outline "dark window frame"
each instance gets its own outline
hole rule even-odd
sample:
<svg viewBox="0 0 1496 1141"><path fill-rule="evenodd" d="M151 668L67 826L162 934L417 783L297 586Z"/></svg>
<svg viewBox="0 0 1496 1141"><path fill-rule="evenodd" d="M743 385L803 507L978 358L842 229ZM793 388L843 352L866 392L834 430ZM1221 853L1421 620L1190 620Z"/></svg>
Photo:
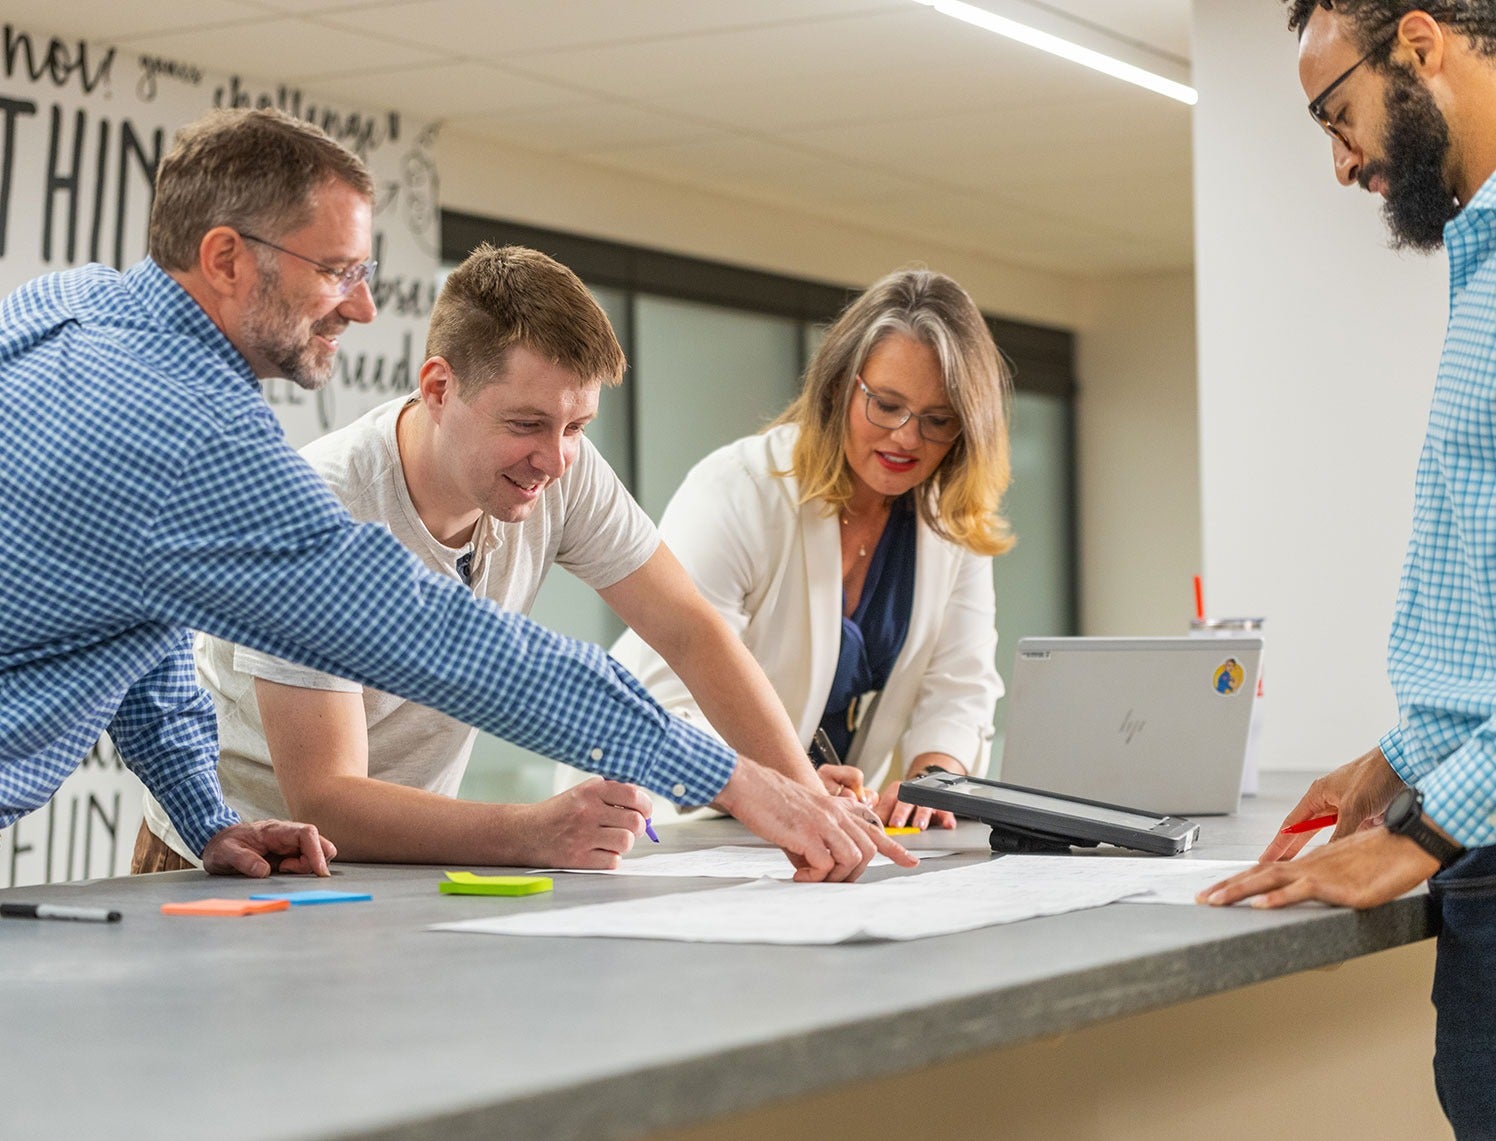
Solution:
<svg viewBox="0 0 1496 1141"><path fill-rule="evenodd" d="M455 264L481 242L522 245L543 251L568 266L590 284L751 311L815 323L830 323L859 292L859 288L818 282L494 218L442 210L442 259ZM1070 331L984 314L995 340L1013 366L1015 388L1073 400L1076 394L1074 334Z"/></svg>
<svg viewBox="0 0 1496 1141"><path fill-rule="evenodd" d="M568 266L589 284L624 290L630 298L628 327L616 330L628 361L637 361L632 325L633 299L641 293L737 309L820 324L830 323L857 294L860 288L802 279L513 221L444 209L441 213L441 260L455 265L481 242L523 245L546 253ZM1068 456L1070 579L1066 590L1069 626L1076 630L1079 619L1079 506L1076 494L1076 340L1073 332L984 313L990 331L1012 368L1014 389L1059 398L1065 402ZM630 390L628 413L633 436L637 413ZM637 470L623 473L630 488L638 487Z"/></svg>

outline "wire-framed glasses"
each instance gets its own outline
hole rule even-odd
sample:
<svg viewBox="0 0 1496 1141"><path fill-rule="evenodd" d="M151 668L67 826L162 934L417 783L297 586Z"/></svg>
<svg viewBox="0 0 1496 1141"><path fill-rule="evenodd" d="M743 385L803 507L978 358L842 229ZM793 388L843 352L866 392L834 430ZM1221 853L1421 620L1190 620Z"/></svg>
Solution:
<svg viewBox="0 0 1496 1141"><path fill-rule="evenodd" d="M311 264L327 276L336 286L341 295L346 296L355 290L359 284L372 280L377 267L377 260L370 260L342 268L331 266L251 234L240 232L242 238Z"/></svg>
<svg viewBox="0 0 1496 1141"><path fill-rule="evenodd" d="M873 392L865 383L859 374L854 378L865 399L865 413L867 420L875 426L887 430L899 429L912 418L917 420L919 434L928 441L942 444L951 443L959 437L962 431L961 420L951 412L922 413L917 415L904 405Z"/></svg>

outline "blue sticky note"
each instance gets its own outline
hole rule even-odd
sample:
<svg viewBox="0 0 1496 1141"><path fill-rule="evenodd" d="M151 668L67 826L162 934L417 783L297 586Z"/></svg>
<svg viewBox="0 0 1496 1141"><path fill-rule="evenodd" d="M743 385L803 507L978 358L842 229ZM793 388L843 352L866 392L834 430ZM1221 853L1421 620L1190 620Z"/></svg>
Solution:
<svg viewBox="0 0 1496 1141"><path fill-rule="evenodd" d="M311 889L280 893L265 893L250 895L252 900L287 900L292 906L368 901L372 901L372 895L367 893L347 892L330 890Z"/></svg>

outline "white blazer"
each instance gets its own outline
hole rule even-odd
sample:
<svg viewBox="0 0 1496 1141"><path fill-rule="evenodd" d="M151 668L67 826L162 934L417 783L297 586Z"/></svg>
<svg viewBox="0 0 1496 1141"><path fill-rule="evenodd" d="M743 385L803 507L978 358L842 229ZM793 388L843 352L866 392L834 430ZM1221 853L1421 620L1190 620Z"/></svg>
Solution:
<svg viewBox="0 0 1496 1141"><path fill-rule="evenodd" d="M797 479L773 474L789 470L797 427L781 426L717 449L692 469L664 512L660 532L706 598L726 619L765 671L807 747L824 711L839 654L843 606L838 518L817 501L799 506ZM915 587L908 632L885 689L864 721L845 762L860 766L870 787L881 787L897 758L899 778L909 760L925 752L947 753L980 775L989 762L994 706L1004 689L995 667L995 608L991 558L971 553L918 525ZM711 729L683 684L652 649L630 630L615 645L612 652L668 710Z"/></svg>

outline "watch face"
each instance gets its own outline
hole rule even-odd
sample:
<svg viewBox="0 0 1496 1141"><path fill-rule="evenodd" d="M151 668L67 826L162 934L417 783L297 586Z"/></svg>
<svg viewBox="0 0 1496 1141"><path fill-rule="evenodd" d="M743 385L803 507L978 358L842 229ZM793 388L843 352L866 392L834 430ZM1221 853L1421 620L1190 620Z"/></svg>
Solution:
<svg viewBox="0 0 1496 1141"><path fill-rule="evenodd" d="M1408 824L1419 817L1421 798L1416 789L1409 787L1399 792L1390 803L1384 815L1384 822L1388 830L1398 833L1402 832Z"/></svg>

